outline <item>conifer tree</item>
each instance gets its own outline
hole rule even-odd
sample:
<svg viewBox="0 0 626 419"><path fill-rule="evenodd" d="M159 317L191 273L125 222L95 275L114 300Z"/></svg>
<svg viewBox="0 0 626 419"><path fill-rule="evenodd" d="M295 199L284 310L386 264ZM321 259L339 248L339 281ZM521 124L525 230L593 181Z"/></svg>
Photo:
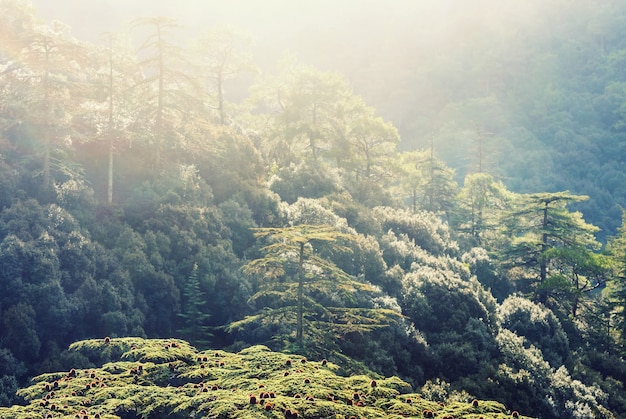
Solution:
<svg viewBox="0 0 626 419"><path fill-rule="evenodd" d="M611 261L611 266L610 279L607 285L607 292L614 316L616 320L615 325L619 341L623 349L626 345L626 212L623 213L622 220L622 225L618 231L618 234L610 239L607 245L606 253Z"/></svg>
<svg viewBox="0 0 626 419"><path fill-rule="evenodd" d="M321 72L288 60L281 65L282 72L277 81L270 83L265 82L255 87L256 101L263 105L263 110L270 113L270 124L262 123L270 141L263 146L268 157L281 167L286 166L305 158L316 162L326 157L336 160L338 164L343 164L345 159L353 154L352 146L346 141L350 123L362 114L364 107L362 100L357 100L346 80L337 74Z"/></svg>
<svg viewBox="0 0 626 419"><path fill-rule="evenodd" d="M150 134L149 138L153 152L153 169L163 169L165 161L172 161L171 155L165 158L163 152L178 149L182 140L183 125L190 120L191 110L197 108L198 99L194 96L198 89L197 81L185 70L192 65L183 53L184 49L173 42L174 33L180 27L175 20L167 17L160 16L136 19L135 26L149 28L151 32L138 51L146 57L139 64L145 69L146 79L135 87L147 85L150 89L144 95L144 112L146 116Z"/></svg>
<svg viewBox="0 0 626 419"><path fill-rule="evenodd" d="M88 99L81 103L81 114L75 118L80 124L79 129L82 138L76 144L76 149L83 155L100 161L106 154L106 165L95 164L86 166L87 171L101 173L104 181L94 182L93 177L91 181L95 190L99 190L97 183L102 183L102 190L108 204L112 204L114 200L114 179L122 176L119 169L123 166L115 161L117 155L132 148L133 140L138 134L132 129L139 119L139 107L132 87L142 82L143 78L129 45L122 37L113 33L106 33L104 39L106 47L92 49L92 71L95 76L88 94ZM102 169L106 166L106 178ZM117 187L115 187L115 195L118 195Z"/></svg>
<svg viewBox="0 0 626 419"><path fill-rule="evenodd" d="M114 36L109 34L108 41L108 65L105 86L107 94L107 119L105 136L108 143L108 150L107 203L111 204L113 201L113 173L114 154L121 139L122 134L130 123L132 119L127 115L123 115L125 110L126 114L130 113L128 109L128 99L123 96L122 91L129 89L124 84L136 78L137 73L133 62L128 62L128 56L113 49L117 47ZM124 105L126 105L126 109L120 110ZM134 72L129 75L128 70Z"/></svg>
<svg viewBox="0 0 626 419"><path fill-rule="evenodd" d="M400 155L401 167L403 178L402 185L406 192L410 192L412 209L415 214L419 209L433 212L442 213L449 217L453 209L458 186L454 180L454 170L446 166L444 162L435 155L433 146L428 149L405 152Z"/></svg>
<svg viewBox="0 0 626 419"><path fill-rule="evenodd" d="M504 218L505 228L510 238L509 244L502 254L509 265L523 268L530 273L533 291L540 301L545 302L550 293L562 288L563 282L558 279L564 268L563 264L568 265L571 272L581 267L576 263L577 257L572 257L572 252L576 252L579 256L583 253L599 249L599 244L593 235L599 228L585 222L580 212L570 212L567 208L567 204L585 201L589 197L576 195L565 191L563 192L530 194L521 196L516 208ZM566 285L568 289L571 285L581 287L574 283ZM582 272L578 272L570 278L575 278Z"/></svg>
<svg viewBox="0 0 626 419"><path fill-rule="evenodd" d="M251 42L250 38L232 28L219 27L204 31L198 43L198 49L202 57L200 66L207 81L211 84L209 94L215 96L214 101L218 102L212 106L217 110L217 118L220 125L227 125L228 119L232 116L227 113L227 104L225 96L225 86L226 82L245 72L254 72L255 68L252 62L249 50Z"/></svg>
<svg viewBox="0 0 626 419"><path fill-rule="evenodd" d="M492 176L486 173L474 173L466 176L464 183L457 197L458 201L457 228L460 231L468 235L471 241L476 245L484 245L483 241L487 232L495 230L499 225L499 220L504 212L509 209L509 203L511 199L511 194L507 191L505 186L500 182L495 180Z"/></svg>
<svg viewBox="0 0 626 419"><path fill-rule="evenodd" d="M192 343L196 345L204 346L208 344L208 339L211 335L209 328L205 322L211 317L203 307L205 305L204 294L201 289L198 277L198 266L196 262L182 289L181 313L179 315L183 321L183 327L177 331Z"/></svg>
<svg viewBox="0 0 626 419"><path fill-rule="evenodd" d="M61 157L68 147L72 133L71 121L84 89L86 74L82 71L87 61L85 47L69 35L69 28L60 22L54 21L49 25L31 23L31 27L24 23L21 33L14 39L6 40L16 48L22 46L16 54L17 59L11 62L0 76L5 90L4 94L8 99L4 105L0 99L0 108L11 116L11 123L16 127L22 125L33 143L33 156L41 159L41 169L39 173L44 190L49 190L55 180L53 175L56 168L58 172L68 172L69 165Z"/></svg>
<svg viewBox="0 0 626 419"><path fill-rule="evenodd" d="M244 268L246 274L261 274L263 281L251 300L268 304L263 311L228 326L231 331L244 328L256 322L271 323L277 321L295 326L295 346L304 351L321 339L327 345L344 334L352 332L363 333L388 324L400 315L390 310L358 307L358 292L375 292L374 286L360 282L335 265L329 258L322 256L321 249L326 248L326 252L349 252L350 248L341 243L355 238L329 225L299 225L287 227L254 229L257 238L267 238L270 243L261 249L264 256L248 263Z"/></svg>

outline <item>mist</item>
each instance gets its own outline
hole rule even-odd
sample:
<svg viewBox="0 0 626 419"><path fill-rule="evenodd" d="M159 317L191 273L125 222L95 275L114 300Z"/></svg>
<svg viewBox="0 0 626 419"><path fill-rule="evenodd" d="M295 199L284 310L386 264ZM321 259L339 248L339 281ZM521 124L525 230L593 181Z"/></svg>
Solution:
<svg viewBox="0 0 626 419"><path fill-rule="evenodd" d="M544 7L546 3L535 0L503 2L494 0L463 1L453 0L408 1L404 0L378 1L341 0L300 1L280 0L258 1L251 0L219 1L187 0L175 2L167 0L95 0L87 2L80 0L66 0L60 1L34 0L33 4L45 21L58 20L69 25L73 35L80 39L97 43L101 41L103 32L114 31L130 33L129 22L134 18L145 16L167 16L177 20L191 39L204 29L220 25L231 26L250 34L254 42L254 59L264 72L271 72L282 57L292 56L321 70L337 72L345 75L358 93L396 123L401 125L401 116L388 107L400 100L408 77L426 60L431 61L438 56L452 54L476 36L487 33L494 28L504 26L516 26L523 30L525 24Z"/></svg>
<svg viewBox="0 0 626 419"><path fill-rule="evenodd" d="M548 0L487 0L295 1L278 0L258 1L173 1L72 0L58 1L32 0L39 16L46 21L58 20L70 26L73 37L99 44L105 31L126 34L137 46L146 37L130 24L137 17L162 16L173 18L181 25L177 39L182 48L190 46L204 30L227 25L250 35L252 59L260 73L229 81L226 98L234 102L248 98L251 84L277 80L281 60L287 57L320 71L343 75L355 93L398 130L401 140L397 148L404 151L433 147L442 160L455 169L458 183L475 168L471 157L478 137L486 138L490 149L488 169L514 191L569 190L604 199L612 214L599 224L614 232L621 218L614 201L622 199L598 180L583 173L568 176L570 168L583 167L603 157L611 161L620 156L606 148L585 157L582 151L613 136L615 109L620 100L615 83L621 81L619 50L623 37L621 2ZM596 130L601 141L589 142L584 132ZM575 163L562 158L566 153ZM590 218L600 213L588 211ZM608 163L598 160L598 167Z"/></svg>

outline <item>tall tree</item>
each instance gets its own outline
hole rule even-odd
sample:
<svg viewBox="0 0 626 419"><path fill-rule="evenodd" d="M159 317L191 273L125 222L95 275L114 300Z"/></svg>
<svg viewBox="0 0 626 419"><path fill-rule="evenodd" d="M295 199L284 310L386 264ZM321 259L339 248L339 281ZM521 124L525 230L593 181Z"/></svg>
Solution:
<svg viewBox="0 0 626 419"><path fill-rule="evenodd" d="M458 186L454 178L455 172L435 155L433 146L429 149L400 153L400 185L405 191L402 195L410 195L412 212L416 213L419 209L444 214L449 218L454 208Z"/></svg>
<svg viewBox="0 0 626 419"><path fill-rule="evenodd" d="M0 143L2 158L2 166L7 167L5 162L10 150L15 149L11 141L4 141L11 137L10 133L23 125L28 118L28 111L23 99L30 90L27 85L20 69L22 65L19 59L20 51L27 46L26 37L34 31L35 22L34 10L29 2L17 0L0 2L0 43L1 47L0 52ZM11 194L2 191L5 198L2 203L3 208L11 199ZM6 172L3 177L7 182L10 178ZM24 148L26 142L23 138L21 148Z"/></svg>
<svg viewBox="0 0 626 419"><path fill-rule="evenodd" d="M116 150L116 146L120 143L122 133L128 126L132 120L128 114L129 107L126 106L125 112L119 110L123 107L125 100L123 92L128 90L128 79L136 78L136 74L134 65L130 68L135 74L129 72L129 65L128 56L124 54L116 54L116 47L114 35L108 35L108 73L106 79L106 88L108 100L106 137L108 145L107 201L110 205L113 201L113 194L114 154ZM126 112L126 119L123 117Z"/></svg>
<svg viewBox="0 0 626 419"><path fill-rule="evenodd" d="M457 229L461 232L469 236L474 245L481 245L485 237L486 233L499 227L499 221L502 216L509 208L509 203L511 199L511 195L502 183L493 179L491 175L484 173L476 173L467 175L458 196L458 206Z"/></svg>
<svg viewBox="0 0 626 419"><path fill-rule="evenodd" d="M473 153L475 156L475 167L474 171L478 173L482 173L485 171L486 153L486 137L491 133L485 133L478 124L479 123L474 122L475 140Z"/></svg>
<svg viewBox="0 0 626 419"><path fill-rule="evenodd" d="M10 83L6 87L8 96L13 98L8 104L14 117L14 123L23 124L29 127L30 135L37 144L35 153L41 155L41 175L43 190L49 190L52 180L52 168L55 164L58 153L67 148L72 134L72 116L78 105L82 95L84 75L80 71L86 61L85 47L68 35L69 28L62 23L54 21L49 25L35 25L21 37L20 41L23 46L18 53L18 59L9 66L4 75Z"/></svg>
<svg viewBox="0 0 626 419"><path fill-rule="evenodd" d="M200 282L198 278L198 265L194 264L191 273L183 285L181 303L181 311L179 314L183 322L182 328L177 331L184 337L196 345L206 346L209 341L208 339L211 335L207 321L210 317L205 307L204 294L200 287Z"/></svg>
<svg viewBox="0 0 626 419"><path fill-rule="evenodd" d="M617 330L618 338L623 350L626 346L626 212L624 212L622 218L622 224L617 234L609 239L606 249L606 253L611 261L610 279L607 285L607 293L612 310L614 315L617 320L615 326Z"/></svg>
<svg viewBox="0 0 626 419"><path fill-rule="evenodd" d="M423 180L421 173L417 168L416 161L421 159L422 153L418 151L412 151L400 153L400 170L401 172L399 186L399 193L403 199L410 201L410 207L413 213L417 213L420 190Z"/></svg>
<svg viewBox="0 0 626 419"><path fill-rule="evenodd" d="M137 97L134 93L133 87L142 81L142 76L134 55L131 51L129 43L116 34L105 33L106 48L92 48L93 72L96 76L90 98L81 104L82 114L75 120L82 120L83 139L78 142L84 152L92 152L88 157L90 163L86 165L90 171L98 170L102 167L100 161L102 154L106 155L106 202L112 204L114 196L114 158L122 151L131 147L134 138L137 134L134 126L139 120L138 112L139 108ZM94 167L88 167L95 161ZM98 183L92 179L93 184Z"/></svg>
<svg viewBox="0 0 626 419"><path fill-rule="evenodd" d="M358 299L354 293L375 291L372 286L358 281L339 268L330 259L323 257L322 248L327 252L350 252L349 247L343 245L342 241L355 239L352 235L341 232L335 227L324 225L308 225L303 224L291 227L255 229L255 235L259 238L266 238L271 242L260 250L265 255L248 263L243 270L248 274L260 274L265 280L252 298L253 301L273 301L274 306L230 325L232 331L258 321L278 321L287 324L294 324L290 314L295 316L295 343L298 349L305 350L321 339L333 341L343 334L353 332L366 332L385 325L399 314L390 310L357 307L353 305ZM305 333L309 339L305 345Z"/></svg>
<svg viewBox="0 0 626 419"><path fill-rule="evenodd" d="M355 199L368 206L388 205L391 197L388 191L398 172L397 167L397 153L396 146L400 140L398 131L391 123L376 115L374 109L363 104L350 123L347 133L347 141L349 153L345 162L345 173L343 177L343 183L346 189L353 195Z"/></svg>
<svg viewBox="0 0 626 419"><path fill-rule="evenodd" d="M574 195L566 191L565 192L545 193L524 195L520 196L521 201L517 204L511 212L505 215L504 222L510 238L510 244L504 251L504 255L511 265L524 267L535 274L535 292L546 283L551 265L551 257L555 254L548 251L553 248L576 249L598 249L599 245L594 236L598 229L594 226L585 222L580 212L570 212L567 208L568 204L587 200L586 196ZM544 299L545 293L537 294L540 299Z"/></svg>
<svg viewBox="0 0 626 419"><path fill-rule="evenodd" d="M185 69L191 65L184 53L184 49L173 42L174 33L180 26L171 18L159 16L135 19L134 26L147 28L150 32L141 46L138 52L142 58L140 64L144 69L145 80L136 87L149 86L149 91L145 93L144 106L144 113L151 126L149 139L154 153L152 166L155 170L164 166L163 150L175 150L182 140L181 135L183 125L190 120L190 111L197 108L198 99L194 96L198 89L198 84Z"/></svg>
<svg viewBox="0 0 626 419"><path fill-rule="evenodd" d="M380 117L375 116L373 108L366 108L360 118L356 119L351 128L349 140L353 154L352 159L351 166L353 173L357 179L378 180L391 177L390 168L389 164L392 157L395 156L395 146L399 143L400 139L399 135L395 127L389 122L385 121Z"/></svg>
<svg viewBox="0 0 626 419"><path fill-rule="evenodd" d="M342 116L345 103L352 97L352 92L346 80L337 74L318 71L290 61L282 63L282 72L274 82L265 82L255 87L256 100L263 103L265 113L269 113L269 124L265 129L270 142L266 146L268 156L281 167L297 162L304 158L316 160L326 156L333 147L337 135L338 119Z"/></svg>
<svg viewBox="0 0 626 419"><path fill-rule="evenodd" d="M231 28L223 27L206 30L201 36L198 42L198 49L201 55L200 64L205 78L211 84L210 91L215 97L219 125L226 125L228 119L225 95L225 83L229 80L233 79L245 72L252 72L256 70L253 64L249 50L251 42L250 38Z"/></svg>

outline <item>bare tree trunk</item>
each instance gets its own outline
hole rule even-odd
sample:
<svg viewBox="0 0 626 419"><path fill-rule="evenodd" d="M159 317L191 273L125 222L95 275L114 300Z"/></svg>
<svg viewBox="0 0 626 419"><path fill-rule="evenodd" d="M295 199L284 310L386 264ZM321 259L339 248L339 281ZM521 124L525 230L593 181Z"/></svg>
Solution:
<svg viewBox="0 0 626 419"><path fill-rule="evenodd" d="M547 277L547 260L543 256L547 250L548 246L547 239L548 239L548 235L546 231L548 224L548 203L546 203L543 212L543 219L542 226L544 230L542 237L541 251L540 270L540 284L544 283Z"/></svg>
<svg viewBox="0 0 626 419"><path fill-rule="evenodd" d="M107 200L108 204L112 204L113 198L113 139L111 139L109 144L108 172L108 181L107 196Z"/></svg>
<svg viewBox="0 0 626 419"><path fill-rule="evenodd" d="M297 318L296 341L297 345L301 350L303 347L303 303L304 275L303 271L304 249L304 243L300 243L300 250L298 272L298 283L297 306Z"/></svg>
<svg viewBox="0 0 626 419"><path fill-rule="evenodd" d="M110 40L110 58L109 62L110 66L109 71L109 103L108 126L109 143L108 152L108 173L107 196L108 205L112 203L113 195L113 157L114 147L113 124L114 98L113 85L114 81L113 68L113 61L112 40Z"/></svg>
<svg viewBox="0 0 626 419"><path fill-rule="evenodd" d="M161 28L159 23L157 27L159 68L158 73L158 99L155 126L156 147L155 154L155 168L159 168L161 157L161 148L163 145L163 122L164 100L164 79L165 75L163 43L162 41Z"/></svg>
<svg viewBox="0 0 626 419"><path fill-rule="evenodd" d="M218 109L220 121L220 125L226 125L226 120L224 107L223 76L221 68L217 78L218 101Z"/></svg>
<svg viewBox="0 0 626 419"><path fill-rule="evenodd" d="M52 124L51 107L49 89L49 49L46 45L45 58L45 70L43 82L45 115L43 124L44 130L43 136L44 138L44 144L43 175L43 186L46 191L50 187L51 172L50 165L52 141Z"/></svg>

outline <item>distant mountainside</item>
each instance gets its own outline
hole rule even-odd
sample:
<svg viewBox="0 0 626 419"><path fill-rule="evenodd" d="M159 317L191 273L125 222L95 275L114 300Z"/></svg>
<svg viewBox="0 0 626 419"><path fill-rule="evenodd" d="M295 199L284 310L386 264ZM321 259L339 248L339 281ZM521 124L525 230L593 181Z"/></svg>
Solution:
<svg viewBox="0 0 626 419"><path fill-rule="evenodd" d="M263 7L243 1L215 8L208 14L203 2L187 1L180 8L167 2L148 3L112 1L64 3L64 7L37 0L33 2L46 19L57 18L72 25L80 36L97 41L100 32L128 28L128 16L164 14L173 17L195 31L212 24L226 23L241 27L256 39L254 57L265 74L274 72L276 61L287 54L323 70L344 73L356 91L399 129L402 150L434 147L445 162L456 170L460 183L466 174L479 166L500 178L512 191L527 192L567 190L590 196L590 200L578 206L588 221L600 227L599 239L614 234L621 220L621 209L626 206L625 102L626 6L621 1L581 0L524 1L506 2L487 0L472 3L446 2L410 4L399 0L380 5L345 2L333 3L319 2L303 11L280 1L265 2ZM244 98L247 85L230 85L230 94ZM100 25L85 24L96 13Z"/></svg>
<svg viewBox="0 0 626 419"><path fill-rule="evenodd" d="M547 1L541 6L534 3L534 13L519 14L518 19L493 20L497 7L470 26L459 26L455 35L447 39L437 48L425 51L420 43L403 50L401 64L393 67L380 62L381 71L399 74L385 86L391 94L385 99L381 93L373 99L381 113L390 117L401 132L403 149L434 147L446 163L457 170L458 180L479 167L495 175L514 191L525 192L568 190L590 196L590 200L577 206L588 221L600 227L599 238L614 234L621 221L622 208L626 208L626 113L625 109L626 95L626 6L625 2L583 1ZM366 91L367 81L359 84Z"/></svg>

